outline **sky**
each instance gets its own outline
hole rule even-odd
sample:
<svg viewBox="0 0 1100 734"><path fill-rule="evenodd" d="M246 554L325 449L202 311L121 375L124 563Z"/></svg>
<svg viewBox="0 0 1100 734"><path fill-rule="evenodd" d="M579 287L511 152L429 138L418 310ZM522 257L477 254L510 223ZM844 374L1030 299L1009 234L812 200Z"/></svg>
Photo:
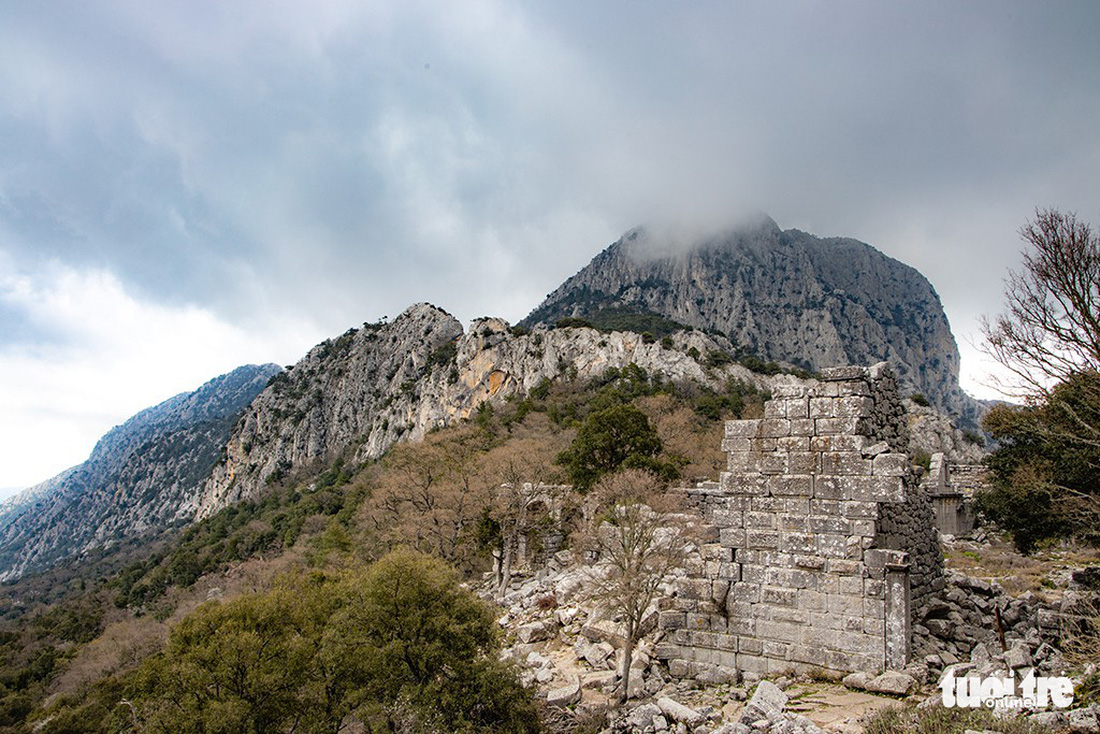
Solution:
<svg viewBox="0 0 1100 734"><path fill-rule="evenodd" d="M1021 262L1018 230L1042 207L1058 207L1100 227L1100 3L1063 1L739 2L453 0L448 2L333 0L255 2L126 0L28 2L0 0L0 489L30 486L84 460L99 436L137 411L246 363L294 363L316 342L426 300L464 320L492 314L515 322L628 228L663 221L716 224L762 210L786 228L861 240L925 273L941 299L963 354L963 387L985 397L990 366L979 359L980 317L1001 309L1004 277Z"/></svg>

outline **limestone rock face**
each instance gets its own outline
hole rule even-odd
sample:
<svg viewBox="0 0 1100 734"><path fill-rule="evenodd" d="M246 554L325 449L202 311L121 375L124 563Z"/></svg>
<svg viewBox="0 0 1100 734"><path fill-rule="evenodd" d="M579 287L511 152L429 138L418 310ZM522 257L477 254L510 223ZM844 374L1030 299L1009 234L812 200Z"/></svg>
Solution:
<svg viewBox="0 0 1100 734"><path fill-rule="evenodd" d="M212 380L193 392L182 394L141 412L109 432L98 442L87 461L0 504L0 580L11 580L30 572L44 570L58 560L165 528L175 519L180 504L195 493L218 460L236 418L281 368L273 364L245 366Z"/></svg>
<svg viewBox="0 0 1100 734"><path fill-rule="evenodd" d="M606 308L649 311L697 328L717 330L739 346L765 359L780 360L814 369L840 365L890 362L906 388L924 393L938 408L973 423L981 407L958 386L959 353L936 291L918 271L854 239L821 238L796 230L782 231L771 218L762 217L753 224L707 238L678 238L632 229L546 298L522 324L551 323L566 316L589 317Z"/></svg>
<svg viewBox="0 0 1100 734"><path fill-rule="evenodd" d="M694 347L701 354L731 346L726 340L691 331L674 335L672 349L629 332L602 333L590 328L537 329L527 334L513 334L507 323L495 318L476 319L465 333L460 323L445 311L427 304L417 304L388 324L367 326L321 344L280 377L252 403L228 441L225 461L217 467L199 494L179 509L180 518L205 517L236 501L258 497L268 483L296 470L309 469L353 446L356 462L378 457L396 441L421 439L428 431L470 417L482 403L528 392L542 381L564 376L583 378L600 376L610 367L622 368L633 362L649 373L660 372L667 379L719 386L732 376L766 388L768 380L737 365L726 365L716 370L706 370L687 353Z"/></svg>

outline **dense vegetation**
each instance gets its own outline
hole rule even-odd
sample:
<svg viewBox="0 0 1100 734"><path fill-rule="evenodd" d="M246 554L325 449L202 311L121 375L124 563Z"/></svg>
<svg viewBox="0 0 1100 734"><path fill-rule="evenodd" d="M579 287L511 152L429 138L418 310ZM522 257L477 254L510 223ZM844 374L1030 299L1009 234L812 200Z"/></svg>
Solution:
<svg viewBox="0 0 1100 734"><path fill-rule="evenodd" d="M465 424L432 433L419 444L398 444L379 461L356 466L347 454L326 465L293 470L271 484L261 500L237 504L156 544L88 567L74 566L6 587L8 621L0 628L0 732L124 731L137 720L149 731L291 731L334 731L340 711L383 729L396 718L446 730L486 730L523 731L535 721L528 694L515 686L510 672L489 662L494 642L477 630L477 613L466 626L480 652L461 670L451 659L440 664L461 674L430 678L396 671L379 679L381 668L341 668L339 640L325 638L325 629L342 629L341 639L367 646L373 617L349 616L348 599L361 611L381 558L403 558L446 586L460 578L427 557L438 559L467 577L489 569L491 551L508 556L518 532L545 531L543 516L533 516L502 487L566 482L574 469L569 457L584 456L599 440L594 425L617 431L614 418L642 427L646 438L620 465L640 462L686 478L717 476L724 459L719 447L723 419L758 414L765 396L752 386L734 381L718 392L696 385L676 385L632 365L591 380L543 382L527 395L481 409ZM271 668L245 644L262 633L279 653L280 665ZM249 698L258 680L281 691L263 704ZM241 665L233 686L218 677L234 655ZM566 503L562 520L567 530L577 504ZM308 702L311 718L285 718ZM369 665L395 666L380 651ZM401 547L422 555L386 556ZM325 675L336 676L343 688L328 686ZM157 722L184 721L171 730ZM38 599L19 607L14 600Z"/></svg>
<svg viewBox="0 0 1100 734"><path fill-rule="evenodd" d="M1046 398L1021 407L1001 406L993 408L985 418L984 426L1000 444L987 461L994 480L994 486L980 496L980 508L992 519L1012 533L1015 544L1022 552L1031 553L1041 542L1055 538L1074 537L1100 545L1100 440L1100 373L1082 372L1057 385Z"/></svg>

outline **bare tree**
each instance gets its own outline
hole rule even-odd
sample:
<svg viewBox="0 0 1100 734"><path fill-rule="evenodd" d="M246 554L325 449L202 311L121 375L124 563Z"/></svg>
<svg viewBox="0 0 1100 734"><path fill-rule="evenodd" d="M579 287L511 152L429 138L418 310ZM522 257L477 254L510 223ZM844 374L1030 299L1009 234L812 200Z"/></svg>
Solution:
<svg viewBox="0 0 1100 734"><path fill-rule="evenodd" d="M1030 246L1024 254L1023 272L1010 272L1006 285L1007 311L992 320L984 319L985 351L1012 374L1016 384L1000 385L1008 394L1033 397L1047 395L1053 384L1064 381L1077 372L1100 370L1100 242L1086 223L1077 221L1075 214L1046 209L1036 211L1036 219L1021 229L1021 236Z"/></svg>
<svg viewBox="0 0 1100 734"><path fill-rule="evenodd" d="M689 541L688 526L683 516L666 511L672 508L662 483L650 473L637 470L626 470L603 478L592 491L598 505L594 514L590 542L601 558L592 576L597 596L621 618L625 633L618 700L620 704L627 700L634 650L644 631L642 627L648 611L656 600L660 586L682 562Z"/></svg>
<svg viewBox="0 0 1100 734"><path fill-rule="evenodd" d="M491 498L490 515L500 528L500 563L497 579L497 598L501 597L509 586L521 539L543 518L531 509L540 496L539 488L553 481L556 476L552 462L561 449L561 442L531 437L513 440L492 450L483 458L484 476L491 485L488 493Z"/></svg>

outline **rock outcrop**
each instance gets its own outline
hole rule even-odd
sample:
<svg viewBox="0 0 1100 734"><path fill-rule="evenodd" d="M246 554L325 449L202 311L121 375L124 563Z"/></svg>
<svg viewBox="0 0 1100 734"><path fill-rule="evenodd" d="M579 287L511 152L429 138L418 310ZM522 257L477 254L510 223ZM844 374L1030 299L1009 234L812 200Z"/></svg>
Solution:
<svg viewBox="0 0 1100 734"><path fill-rule="evenodd" d="M639 228L627 233L552 293L521 324L552 323L563 317L591 317L606 309L651 312L696 328L715 330L760 358L785 361L814 370L830 366L891 362L904 386L924 394L940 409L972 424L981 410L979 403L962 392L958 385L959 353L936 291L920 272L854 239L817 237L797 230L782 231L771 218L762 217L754 224L710 237L683 241Z"/></svg>
<svg viewBox="0 0 1100 734"><path fill-rule="evenodd" d="M180 517L206 517L236 501L258 497L267 485L294 471L304 471L349 450L355 462L376 458L398 440L417 440L431 430L470 417L482 403L528 392L542 381L563 377L584 378L601 376L609 367L623 368L631 363L671 381L685 381L719 387L732 377L767 387L768 379L732 363L708 370L692 355L730 348L727 340L697 332L680 332L663 345L631 332L604 333L590 328L536 329L530 333L514 332L505 321L493 318L476 319L465 333L458 320L437 307L418 303L388 324L368 325L316 346L305 358L277 378L252 404L228 442L226 457L194 500L180 509Z"/></svg>
<svg viewBox="0 0 1100 734"><path fill-rule="evenodd" d="M181 394L139 413L103 436L86 462L23 492L0 506L0 580L12 580L30 572L42 570L61 559L168 527L177 518L179 506L199 488L218 459L239 414L281 368L271 365L247 365L208 382L194 392Z"/></svg>

